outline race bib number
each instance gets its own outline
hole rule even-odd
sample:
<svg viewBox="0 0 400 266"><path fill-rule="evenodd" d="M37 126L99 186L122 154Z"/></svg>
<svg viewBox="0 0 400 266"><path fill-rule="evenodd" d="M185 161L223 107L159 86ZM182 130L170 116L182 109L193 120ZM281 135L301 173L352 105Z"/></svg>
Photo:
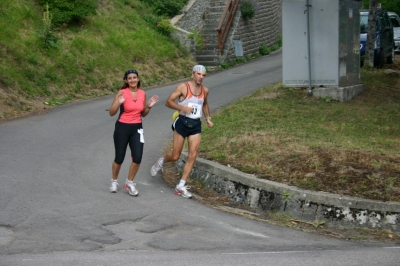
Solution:
<svg viewBox="0 0 400 266"><path fill-rule="evenodd" d="M202 105L197 104L193 103L188 103L188 106L193 108L192 112L191 113L186 115L186 117L188 117L194 119L198 119L202 117Z"/></svg>

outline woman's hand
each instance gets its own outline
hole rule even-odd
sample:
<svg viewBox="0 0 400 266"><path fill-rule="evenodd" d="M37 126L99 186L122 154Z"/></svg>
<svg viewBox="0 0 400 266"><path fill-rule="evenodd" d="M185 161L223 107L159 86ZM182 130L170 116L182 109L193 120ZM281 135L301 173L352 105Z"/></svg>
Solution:
<svg viewBox="0 0 400 266"><path fill-rule="evenodd" d="M126 98L125 99L123 91L119 91L118 96L118 103L121 104L125 102Z"/></svg>
<svg viewBox="0 0 400 266"><path fill-rule="evenodd" d="M159 99L158 95L155 95L151 97L148 101L147 106L148 108L152 108L159 100Z"/></svg>

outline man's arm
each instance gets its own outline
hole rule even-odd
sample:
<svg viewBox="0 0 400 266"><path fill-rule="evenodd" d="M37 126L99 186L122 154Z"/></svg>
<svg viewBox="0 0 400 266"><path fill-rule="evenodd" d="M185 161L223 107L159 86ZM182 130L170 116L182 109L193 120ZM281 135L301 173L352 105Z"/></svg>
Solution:
<svg viewBox="0 0 400 266"><path fill-rule="evenodd" d="M191 113L193 109L192 107L184 107L179 105L175 102L176 100L177 99L183 95L184 97L186 94L186 85L183 83L179 84L175 90L174 90L166 101L165 105L170 108L173 109L187 113Z"/></svg>
<svg viewBox="0 0 400 266"><path fill-rule="evenodd" d="M208 127L212 127L213 126L213 122L211 121L211 117L209 109L208 100L208 92L209 92L208 88L204 87L205 92L205 96L203 106L203 114L205 115L206 119L206 120Z"/></svg>

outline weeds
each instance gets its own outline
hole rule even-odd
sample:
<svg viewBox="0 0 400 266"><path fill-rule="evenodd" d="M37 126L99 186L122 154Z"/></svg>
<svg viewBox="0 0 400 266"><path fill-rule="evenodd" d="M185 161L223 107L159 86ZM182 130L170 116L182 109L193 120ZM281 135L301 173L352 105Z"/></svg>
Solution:
<svg viewBox="0 0 400 266"><path fill-rule="evenodd" d="M244 20L248 20L253 18L254 17L256 12L253 2L248 0L245 0L241 2L240 7L240 11L242 16Z"/></svg>
<svg viewBox="0 0 400 266"><path fill-rule="evenodd" d="M272 49L265 44L264 44L259 47L259 51L260 55L267 55L271 53L272 51Z"/></svg>
<svg viewBox="0 0 400 266"><path fill-rule="evenodd" d="M157 28L160 33L164 35L169 37L170 35L175 29L170 23L170 20L168 19L163 19L157 23Z"/></svg>
<svg viewBox="0 0 400 266"><path fill-rule="evenodd" d="M43 26L39 33L40 39L41 39L43 48L48 49L53 48L57 48L57 44L58 38L54 32L53 29L52 20L52 16L50 13L48 4L46 4L46 10L43 14Z"/></svg>
<svg viewBox="0 0 400 266"><path fill-rule="evenodd" d="M204 49L205 45L207 42L204 37L204 31L202 28L201 30L199 26L196 26L195 28L189 31L188 39L193 39L195 43L197 49L202 51Z"/></svg>
<svg viewBox="0 0 400 266"><path fill-rule="evenodd" d="M285 200L289 199L291 196L288 192L287 194L287 191L284 190L282 194L282 199Z"/></svg>

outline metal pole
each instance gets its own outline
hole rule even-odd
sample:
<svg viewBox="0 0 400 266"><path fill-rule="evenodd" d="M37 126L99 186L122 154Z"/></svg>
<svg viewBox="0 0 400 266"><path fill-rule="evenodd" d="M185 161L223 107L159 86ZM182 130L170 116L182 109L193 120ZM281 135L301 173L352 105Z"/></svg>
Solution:
<svg viewBox="0 0 400 266"><path fill-rule="evenodd" d="M309 85L308 94L311 95L312 95L311 76L311 61L310 42L310 27L309 23L310 17L310 9L311 5L309 4L309 0L306 0L307 14L307 36L308 54L308 77Z"/></svg>

